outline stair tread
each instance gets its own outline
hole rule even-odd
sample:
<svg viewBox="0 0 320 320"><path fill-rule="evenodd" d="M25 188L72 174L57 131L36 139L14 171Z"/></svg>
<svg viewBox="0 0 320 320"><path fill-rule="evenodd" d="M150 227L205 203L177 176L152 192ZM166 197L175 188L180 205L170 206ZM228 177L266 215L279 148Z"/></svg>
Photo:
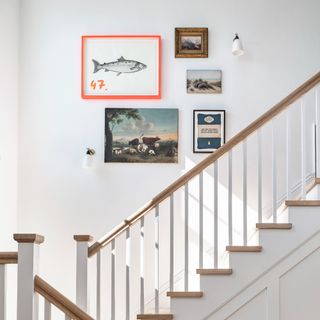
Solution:
<svg viewBox="0 0 320 320"><path fill-rule="evenodd" d="M285 202L287 206L320 206L320 200L286 200L286 202Z"/></svg>
<svg viewBox="0 0 320 320"><path fill-rule="evenodd" d="M208 269L200 268L196 270L196 273L202 275L231 275L233 271L232 269L227 269L229 268L223 269Z"/></svg>
<svg viewBox="0 0 320 320"><path fill-rule="evenodd" d="M228 246L226 247L226 251L233 252L261 252L262 250L262 246L258 245L256 246Z"/></svg>
<svg viewBox="0 0 320 320"><path fill-rule="evenodd" d="M292 223L257 223L256 226L256 228L261 229L292 229Z"/></svg>
<svg viewBox="0 0 320 320"><path fill-rule="evenodd" d="M152 320L169 320L173 319L173 315L171 314L139 314L138 316L137 314L137 319Z"/></svg>
<svg viewBox="0 0 320 320"><path fill-rule="evenodd" d="M203 292L201 291L168 291L167 294L168 297L175 298L198 298L203 296Z"/></svg>

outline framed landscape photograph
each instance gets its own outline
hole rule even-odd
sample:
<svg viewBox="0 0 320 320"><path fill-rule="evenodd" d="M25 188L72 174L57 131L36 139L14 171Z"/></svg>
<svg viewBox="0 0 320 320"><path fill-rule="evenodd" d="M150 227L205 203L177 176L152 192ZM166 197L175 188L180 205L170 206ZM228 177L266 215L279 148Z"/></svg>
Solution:
<svg viewBox="0 0 320 320"><path fill-rule="evenodd" d="M208 28L175 28L175 58L208 58Z"/></svg>
<svg viewBox="0 0 320 320"><path fill-rule="evenodd" d="M81 86L82 98L87 99L160 99L161 65L161 36L82 36L82 82Z"/></svg>
<svg viewBox="0 0 320 320"><path fill-rule="evenodd" d="M178 163L178 109L164 108L105 108L105 162L147 163Z"/></svg>
<svg viewBox="0 0 320 320"><path fill-rule="evenodd" d="M193 110L193 153L211 153L221 147L225 142L225 110Z"/></svg>
<svg viewBox="0 0 320 320"><path fill-rule="evenodd" d="M222 70L187 70L187 93L194 94L200 93L209 94L217 94L222 92Z"/></svg>

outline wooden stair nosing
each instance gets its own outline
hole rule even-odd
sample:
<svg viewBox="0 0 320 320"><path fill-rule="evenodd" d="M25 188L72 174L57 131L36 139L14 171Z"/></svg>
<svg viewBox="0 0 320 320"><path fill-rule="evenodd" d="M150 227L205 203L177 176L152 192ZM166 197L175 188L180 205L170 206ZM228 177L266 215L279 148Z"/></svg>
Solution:
<svg viewBox="0 0 320 320"><path fill-rule="evenodd" d="M203 292L201 291L168 291L167 294L168 297L175 298L199 298L203 296Z"/></svg>
<svg viewBox="0 0 320 320"><path fill-rule="evenodd" d="M282 229L287 230L292 229L292 223L257 223L256 226L257 229L273 229L280 230Z"/></svg>
<svg viewBox="0 0 320 320"><path fill-rule="evenodd" d="M290 207L291 206L320 206L320 201L318 200L286 200L286 205Z"/></svg>
<svg viewBox="0 0 320 320"><path fill-rule="evenodd" d="M232 269L197 269L196 272L197 274L204 275L231 275L233 271Z"/></svg>
<svg viewBox="0 0 320 320"><path fill-rule="evenodd" d="M226 247L226 251L233 252L261 252L262 250L262 246L258 246L260 245L256 246L228 246Z"/></svg>
<svg viewBox="0 0 320 320"><path fill-rule="evenodd" d="M173 315L171 314L139 314L138 316L137 314L137 319L142 320L169 320L173 319Z"/></svg>

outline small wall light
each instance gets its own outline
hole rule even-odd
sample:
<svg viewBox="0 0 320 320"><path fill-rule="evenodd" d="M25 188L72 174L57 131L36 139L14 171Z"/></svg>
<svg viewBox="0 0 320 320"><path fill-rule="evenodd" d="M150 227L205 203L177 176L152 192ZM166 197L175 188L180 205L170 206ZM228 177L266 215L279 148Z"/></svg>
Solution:
<svg viewBox="0 0 320 320"><path fill-rule="evenodd" d="M84 158L82 167L85 168L92 168L93 164L94 157L95 153L96 153L94 149L90 148L87 148L87 150Z"/></svg>
<svg viewBox="0 0 320 320"><path fill-rule="evenodd" d="M236 56L240 56L244 54L244 50L242 44L242 43L237 33L236 33L234 38L233 41L232 50L232 54Z"/></svg>

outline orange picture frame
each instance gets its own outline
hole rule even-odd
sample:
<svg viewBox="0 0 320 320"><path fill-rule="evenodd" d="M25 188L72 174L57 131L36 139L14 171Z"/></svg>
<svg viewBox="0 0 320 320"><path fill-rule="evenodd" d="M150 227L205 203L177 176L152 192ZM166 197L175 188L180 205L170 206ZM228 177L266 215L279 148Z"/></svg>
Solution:
<svg viewBox="0 0 320 320"><path fill-rule="evenodd" d="M83 35L81 41L81 97L84 99L161 99L161 35ZM142 59L136 58L140 55ZM133 49L130 50L131 44ZM96 56L93 52L97 52Z"/></svg>

